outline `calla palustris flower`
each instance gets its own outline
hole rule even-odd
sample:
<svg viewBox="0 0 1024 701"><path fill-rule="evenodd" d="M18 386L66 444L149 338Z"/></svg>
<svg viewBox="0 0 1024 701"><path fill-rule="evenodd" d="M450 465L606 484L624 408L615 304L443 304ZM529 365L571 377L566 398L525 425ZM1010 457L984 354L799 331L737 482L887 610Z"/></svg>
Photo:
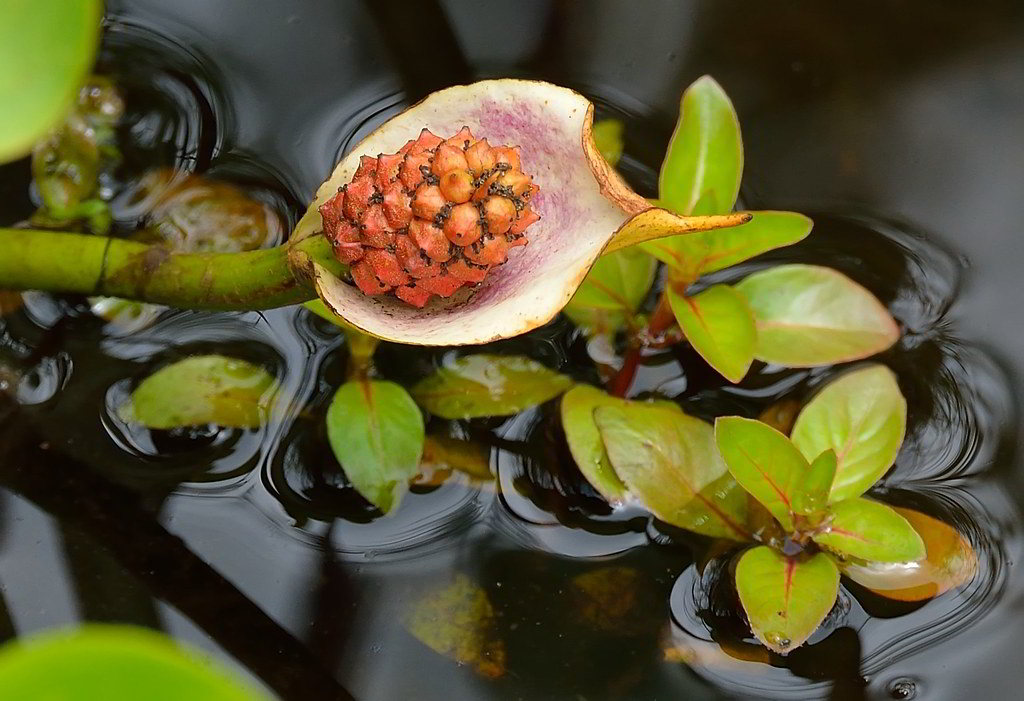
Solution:
<svg viewBox="0 0 1024 701"><path fill-rule="evenodd" d="M311 269L318 295L330 310L364 332L394 342L422 345L475 345L522 334L549 322L568 302L600 254L656 238L739 225L751 218L743 213L715 216L685 217L654 206L632 190L601 156L592 137L593 105L581 94L549 83L514 79L498 79L445 89L433 94L384 123L341 160L297 226L292 241L323 233L326 226L320 209L344 187L366 173L369 162L383 154L398 154L427 130L446 139L468 127L474 141L486 139L491 146L516 148L523 172L532 176L529 207L539 218L531 217L526 233L530 244L510 249L505 262L492 268L480 282L462 286L447 298L432 296L421 309L391 294L366 294L358 285L339 278L317 263ZM396 273L394 282L404 282L404 277ZM364 266L360 274L372 282Z"/></svg>

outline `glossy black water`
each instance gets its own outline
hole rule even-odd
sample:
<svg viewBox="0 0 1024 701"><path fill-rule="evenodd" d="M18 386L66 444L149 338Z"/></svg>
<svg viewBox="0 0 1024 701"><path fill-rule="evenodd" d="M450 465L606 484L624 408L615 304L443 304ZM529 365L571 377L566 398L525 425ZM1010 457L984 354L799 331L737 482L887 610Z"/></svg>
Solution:
<svg viewBox="0 0 1024 701"><path fill-rule="evenodd" d="M117 335L88 313L82 300L30 295L24 310L0 323L0 361L23 374L8 398L0 396L0 639L84 620L128 621L163 629L240 667L285 698L431 699L914 698L1015 698L1024 648L1020 560L1020 440L1016 397L1021 388L1021 214L1024 24L1016 3L981 2L947 8L924 2L760 5L737 2L612 2L425 3L111 0L100 68L120 80L128 99L114 213L122 231L136 225L131 182L149 166L173 166L238 182L293 220L341 153L402 106L439 86L492 74L542 77L579 88L627 125L627 154L621 168L641 191L652 192L682 86L705 71L718 77L738 105L746 142L745 206L802 209L816 218L815 234L801 245L723 275L728 279L775 260L817 261L846 271L882 297L906 329L900 345L880 358L896 370L911 405L909 442L876 493L955 523L980 552L980 575L965 589L916 606L892 604L852 587L809 646L789 656L742 662L715 651L750 646L719 558L701 570L708 542L651 522L642 512L611 512L574 470L551 404L506 421L432 422L427 430L489 445L495 486L473 487L464 479L415 489L398 513L384 520L348 487L327 447L321 418L342 375L345 350L335 330L297 309L245 314L168 313L141 334ZM260 363L279 376L286 400L260 431L147 432L122 423L115 407L147 371L187 354L214 350ZM408 634L396 615L410 599L457 572L484 586L494 604L509 658L506 676L491 682L431 651ZM755 414L780 396L801 397L834 373L761 367L738 387L726 386L690 352L675 349L646 357L635 391L673 397L695 415ZM573 613L572 580L609 567L638 573L636 617L613 629L585 625ZM490 351L527 354L582 381L597 381L584 341L562 320L522 338L494 344ZM428 374L451 351L385 346L377 355L383 375L406 384ZM0 169L0 222L13 222L32 211L27 167L21 162ZM685 664L671 656L675 642L703 652Z"/></svg>

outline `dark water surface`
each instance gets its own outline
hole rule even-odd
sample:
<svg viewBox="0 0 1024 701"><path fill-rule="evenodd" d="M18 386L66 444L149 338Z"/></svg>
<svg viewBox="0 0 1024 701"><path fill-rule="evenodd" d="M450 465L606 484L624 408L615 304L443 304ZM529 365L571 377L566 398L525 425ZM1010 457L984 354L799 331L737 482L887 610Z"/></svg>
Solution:
<svg viewBox="0 0 1024 701"><path fill-rule="evenodd" d="M718 77L738 106L747 148L744 206L806 211L817 223L807 242L727 275L734 278L769 260L813 261L839 268L875 291L906 328L902 342L880 359L895 369L910 403L909 440L877 494L953 522L970 538L980 557L979 575L968 586L923 604L895 604L851 588L810 646L767 663L729 658L708 640L741 647L748 634L727 604L714 564L697 573L707 542L651 522L640 512L611 513L575 473L552 404L507 420L431 423L428 431L489 444L496 484L479 490L456 478L437 488L416 488L395 515L383 520L347 486L327 446L321 418L344 370L343 340L328 325L297 309L245 314L168 313L143 333L120 337L89 314L82 300L30 295L25 309L0 323L0 359L26 372L8 400L0 392L0 639L85 620L124 621L160 628L239 667L285 698L366 700L813 698L1019 699L1024 665L1024 580L1019 569L1022 490L1018 401L1024 378L1024 13L1019 2L559 2L524 0L515 3L232 0L112 0L100 69L118 78L126 95L125 155L115 214L125 231L136 223L127 182L150 167L172 165L244 184L294 220L342 151L400 108L435 88L487 75L542 77L580 89L627 127L623 173L650 195L683 87L704 72ZM139 378L179 356L210 351L246 358L275 371L289 400L262 430L151 434L123 424L114 411ZM493 682L431 651L406 631L398 613L415 597L458 572L485 588L494 604L507 653L507 674ZM635 389L673 397L695 415L754 414L781 395L801 397L836 372L758 368L738 387L726 386L688 350L648 356ZM640 572L634 592L641 614L615 629L581 625L567 594L573 579L608 567ZM596 380L583 340L562 320L490 350L528 355L581 380ZM382 374L405 384L428 374L449 351L386 346L377 354ZM0 168L0 224L18 221L33 210L25 162ZM664 654L673 639L703 651L689 666Z"/></svg>

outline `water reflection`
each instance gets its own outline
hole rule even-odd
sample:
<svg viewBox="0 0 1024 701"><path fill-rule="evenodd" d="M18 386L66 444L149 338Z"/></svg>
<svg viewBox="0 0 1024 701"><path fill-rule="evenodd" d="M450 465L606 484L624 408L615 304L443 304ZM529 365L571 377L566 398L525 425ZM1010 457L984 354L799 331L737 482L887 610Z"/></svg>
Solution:
<svg viewBox="0 0 1024 701"><path fill-rule="evenodd" d="M299 309L247 314L165 313L153 327L133 335L114 335L77 300L28 295L25 308L0 322L0 356L21 374L14 402L0 398L0 548L12 505L35 509L66 562L44 575L71 603L46 623L119 616L143 624L171 626L168 604L192 623L174 630L238 661L285 698L344 698L338 679L360 699L763 697L795 698L941 695L964 669L989 677L1020 645L1004 621L1019 608L1019 518L1007 484L1019 482L1012 459L1018 420L1011 382L989 353L959 339L950 315L963 286L965 261L905 224L852 213L813 212L816 231L805 243L719 277L727 280L779 259L833 265L860 281L889 304L907 333L881 360L896 370L911 407L909 440L876 495L939 517L967 535L981 560L971 584L923 604L895 604L848 583L838 606L810 646L782 659L753 644L722 571L729 558L702 539L658 523L639 510L612 511L580 477L568 455L553 403L508 420L432 421L427 431L487 446L496 482L482 485L461 477L413 489L398 513L384 518L354 493L327 447L322 418L344 371L345 344L335 329ZM906 74L915 64L831 39L866 34L822 7L777 14L734 4L660 3L663 12L623 18L622 6L528 3L515 17L535 17L530 41L483 43L457 2L443 2L465 55L449 49L418 66L399 34L422 34L424 23L373 3L283 4L191 1L170 7L161 2L108 3L114 12L101 63L126 86L125 169L118 177L115 214L122 229L138 223L131 185L145 169L170 165L240 183L292 222L339 154L423 91L476 71L527 72L588 88L604 112L627 122L624 173L640 190L651 194L680 84L697 70L713 66L737 97L750 137L748 204L782 206L810 191L849 202L873 190L839 128L793 134L794 111L823 88L840 94L889 72ZM115 411L136 383L154 369L191 353L212 352L242 357L272 370L283 387L270 423L256 431L151 432L122 422ZM740 387L729 387L685 348L649 354L637 379L638 392L672 397L694 415L758 414L782 397L801 399L832 378L836 369L794 370L760 365ZM449 583L458 574L487 594L505 652L506 675L490 681L434 651L410 632L400 616L417 597ZM530 356L583 382L599 381L583 340L564 320L485 350ZM447 352L388 346L377 355L383 376L408 385L440 366ZM24 217L27 174L14 165L3 170L4 217ZM13 634L18 615L39 603L23 592L0 602L0 639ZM41 549L0 549L11 569L28 566ZM797 41L765 52L766 25ZM919 65L946 50L927 42L911 52ZM947 14L921 6L934 27ZM957 23L957 52L971 41ZM1001 628L1006 650L988 639Z"/></svg>

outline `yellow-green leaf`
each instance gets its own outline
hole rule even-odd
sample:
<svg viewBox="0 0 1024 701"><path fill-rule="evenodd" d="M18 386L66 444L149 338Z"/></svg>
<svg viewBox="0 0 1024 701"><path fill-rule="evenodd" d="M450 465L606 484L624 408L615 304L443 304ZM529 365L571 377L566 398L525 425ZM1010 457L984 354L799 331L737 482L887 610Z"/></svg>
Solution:
<svg viewBox="0 0 1024 701"><path fill-rule="evenodd" d="M257 428L264 422L277 390L277 382L265 369L249 362L217 355L192 356L162 368L141 382L132 394L128 403L120 409L120 416L127 421L136 422L153 429L166 429L213 424L226 427L243 428Z"/></svg>
<svg viewBox="0 0 1024 701"><path fill-rule="evenodd" d="M623 142L624 126L621 121L613 119L605 119L594 122L592 129L592 135L600 153L609 164L613 166L617 165L623 153Z"/></svg>
<svg viewBox="0 0 1024 701"><path fill-rule="evenodd" d="M828 449L836 451L837 467L830 497L831 501L839 501L863 494L892 467L905 435L907 405L892 371L881 365L873 365L845 374L825 386L801 411L793 427L792 440L808 460Z"/></svg>
<svg viewBox="0 0 1024 701"><path fill-rule="evenodd" d="M787 531L793 531L795 511L794 499L809 470L809 464L786 436L758 421L735 416L717 418L715 425L715 438L720 452L730 472L739 484L765 507Z"/></svg>
<svg viewBox="0 0 1024 701"><path fill-rule="evenodd" d="M891 563L852 561L842 564L843 573L858 583L887 598L904 601L919 601L935 597L949 590L966 584L975 576L978 566L978 558L968 540L953 527L939 520L915 510L894 506L895 511L909 522L921 537L927 552L925 559L913 562Z"/></svg>
<svg viewBox="0 0 1024 701"><path fill-rule="evenodd" d="M398 505L410 478L417 474L424 443L424 423L420 409L404 389L393 382L365 380L346 382L334 396L326 416L328 438L332 449L350 482L362 496L386 513Z"/></svg>
<svg viewBox="0 0 1024 701"><path fill-rule="evenodd" d="M667 291L670 304L677 321L687 339L698 353L717 371L730 381L735 383L741 381L746 374L753 360L756 337L754 318L744 298L729 285L719 284L706 289L691 297L678 293L671 287Z"/></svg>
<svg viewBox="0 0 1024 701"><path fill-rule="evenodd" d="M679 214L716 214L730 212L738 195L743 165L743 149L738 118L728 97L720 85L709 76L703 76L686 89L682 97L679 119L663 161L659 179L659 198L663 204Z"/></svg>
<svg viewBox="0 0 1024 701"><path fill-rule="evenodd" d="M35 142L65 117L92 65L98 41L103 8L100 0L5 0L0 6L0 97L4 106L0 114L0 163L11 161L28 153Z"/></svg>
<svg viewBox="0 0 1024 701"><path fill-rule="evenodd" d="M809 470L800 484L794 497L794 506L796 513L807 516L819 513L826 507L829 501L829 495L835 478L837 466L837 458L835 453L831 448L823 452L812 461Z"/></svg>
<svg viewBox="0 0 1024 701"><path fill-rule="evenodd" d="M614 504L619 503L626 497L627 487L615 473L603 443L594 416L594 410L599 406L618 406L626 404L625 400L619 399L589 385L576 385L562 397L560 406L563 429L573 458L586 479L605 499Z"/></svg>
<svg viewBox="0 0 1024 701"><path fill-rule="evenodd" d="M65 699L69 701L91 699L145 699L149 701L175 701L179 699L230 701L259 701L268 697L234 677L233 673L198 652L184 647L167 636L147 629L124 625L89 624L79 628L47 632L25 639L19 639L0 648L0 688L5 699Z"/></svg>
<svg viewBox="0 0 1024 701"><path fill-rule="evenodd" d="M443 418L454 419L513 415L556 397L572 385L571 379L549 369L537 362L525 357L476 354L459 358L418 383L412 388L412 394L418 403L432 413Z"/></svg>
<svg viewBox="0 0 1024 701"><path fill-rule="evenodd" d="M866 289L835 270L813 265L794 264L775 267L749 276L735 287L748 301L755 317L757 328L757 343L755 357L763 361L791 367L812 367L862 359L888 349L899 339L899 330L896 323L883 305Z"/></svg>
<svg viewBox="0 0 1024 701"><path fill-rule="evenodd" d="M838 596L839 572L831 558L822 552L805 559L785 556L766 546L758 546L747 551L741 556L736 567L736 585L741 603L756 637L770 649L784 655L801 645L812 635L832 608Z"/></svg>
<svg viewBox="0 0 1024 701"><path fill-rule="evenodd" d="M594 417L615 473L642 504L663 521L701 534L747 541L750 537L745 525L747 517L747 496L730 476L715 447L712 426L687 415L676 407L636 402L624 404L599 406L594 410Z"/></svg>
<svg viewBox="0 0 1024 701"><path fill-rule="evenodd" d="M878 502L860 497L832 504L825 531L812 536L816 543L848 557L877 562L912 562L924 559L926 552L924 543L920 536L906 519L891 508Z"/></svg>
<svg viewBox="0 0 1024 701"><path fill-rule="evenodd" d="M732 228L653 240L641 244L643 249L682 274L684 278L694 280L701 275L723 269L752 258L767 251L793 244L803 239L810 233L813 223L810 219L798 213L782 211L755 211L750 222Z"/></svg>
<svg viewBox="0 0 1024 701"><path fill-rule="evenodd" d="M653 283L658 263L640 248L635 246L618 250L601 256L592 268L564 310L567 316L590 335L614 332L623 327L645 298Z"/></svg>

